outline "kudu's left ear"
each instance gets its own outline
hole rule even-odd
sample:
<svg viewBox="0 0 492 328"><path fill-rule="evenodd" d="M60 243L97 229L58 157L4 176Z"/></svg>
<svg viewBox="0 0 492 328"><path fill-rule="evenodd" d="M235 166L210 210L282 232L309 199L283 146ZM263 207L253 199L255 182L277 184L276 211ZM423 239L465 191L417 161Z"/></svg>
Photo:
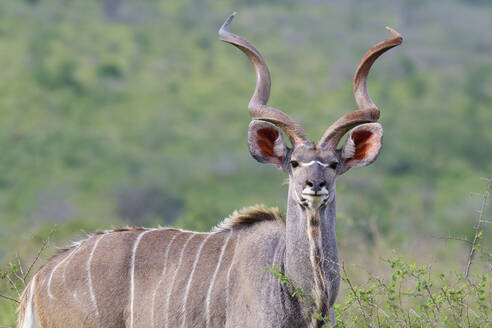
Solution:
<svg viewBox="0 0 492 328"><path fill-rule="evenodd" d="M248 137L248 144L251 155L258 161L262 163L269 163L274 164L280 169L287 155L288 149L286 146L280 129L273 124L265 121L254 120L249 124Z"/></svg>
<svg viewBox="0 0 492 328"><path fill-rule="evenodd" d="M345 168L366 166L375 161L379 154L382 144L383 129L379 123L366 123L368 124L363 124L357 127L350 132L342 148L341 155Z"/></svg>

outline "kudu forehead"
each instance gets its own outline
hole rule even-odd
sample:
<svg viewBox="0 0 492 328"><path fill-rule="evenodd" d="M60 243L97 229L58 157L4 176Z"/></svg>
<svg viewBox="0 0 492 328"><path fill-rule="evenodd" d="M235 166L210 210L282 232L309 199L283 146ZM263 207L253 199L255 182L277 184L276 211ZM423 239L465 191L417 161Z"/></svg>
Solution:
<svg viewBox="0 0 492 328"><path fill-rule="evenodd" d="M324 164L327 164L337 159L337 154L335 150L331 149L322 149L318 147L314 144L303 144L295 146L293 150L291 158L303 163L310 163L314 161L318 161Z"/></svg>

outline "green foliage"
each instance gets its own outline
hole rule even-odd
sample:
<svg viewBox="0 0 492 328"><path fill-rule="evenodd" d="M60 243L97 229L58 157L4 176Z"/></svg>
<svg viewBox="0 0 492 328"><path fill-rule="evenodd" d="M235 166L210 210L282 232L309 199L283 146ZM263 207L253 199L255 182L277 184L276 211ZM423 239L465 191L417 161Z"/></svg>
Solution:
<svg viewBox="0 0 492 328"><path fill-rule="evenodd" d="M464 274L453 271L445 273L433 273L430 265L423 265L411 264L404 261L400 255L388 258L381 258L382 263L388 265L388 277L379 277L369 273L366 282L361 285L354 284L349 276L343 264L340 277L344 284L341 289L346 291L334 308L336 320L335 327L445 327L484 327L490 325L491 306L492 272L488 272L465 278ZM292 296L298 298L307 309L314 305L310 293L298 287L299 283L281 271L278 267L266 269L282 284L293 290ZM313 315L316 319L326 324L330 323L329 317L324 317L319 310Z"/></svg>
<svg viewBox="0 0 492 328"><path fill-rule="evenodd" d="M362 286L355 285L350 289L346 291L344 301L335 308L337 320L337 327L364 326L368 321L372 327L388 327L392 326L415 327L484 327L490 324L490 314L491 280L492 276L490 272L475 275L466 279L463 274L453 271L445 273L433 273L430 265L409 264L398 256L381 260L390 267L390 278L384 278L370 275L366 283ZM342 280L348 282L350 277L345 275Z"/></svg>

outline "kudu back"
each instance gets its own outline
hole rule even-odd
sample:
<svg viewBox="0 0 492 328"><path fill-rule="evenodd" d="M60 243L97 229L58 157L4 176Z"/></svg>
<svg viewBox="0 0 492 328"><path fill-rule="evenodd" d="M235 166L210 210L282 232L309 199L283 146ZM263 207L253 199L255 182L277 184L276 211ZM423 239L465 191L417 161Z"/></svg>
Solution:
<svg viewBox="0 0 492 328"><path fill-rule="evenodd" d="M382 126L378 124L379 110L369 96L366 86L367 75L374 61L387 50L402 43L402 37L389 27L392 37L373 46L362 58L354 76L354 94L358 109L343 116L329 127L318 142L310 141L299 124L280 110L267 106L270 90L270 73L260 52L247 40L228 31L234 14L225 21L219 31L219 38L243 51L252 63L256 73L256 87L248 106L252 118L248 132L248 144L251 155L259 162L273 164L290 176L286 218L282 218L277 210L258 206L236 211L209 233L193 232L170 228L150 229L134 228L106 231L92 235L56 255L34 275L23 294L20 306L18 328L43 327L285 327L321 327L323 323L316 318L317 313L334 321L333 307L339 288L338 254L335 231L335 179L350 168L371 164L378 156L382 141ZM282 284L264 268L280 269L309 294L307 301L292 295L291 286ZM340 139L348 133L346 141L339 148ZM283 133L289 138L291 145L285 143Z"/></svg>

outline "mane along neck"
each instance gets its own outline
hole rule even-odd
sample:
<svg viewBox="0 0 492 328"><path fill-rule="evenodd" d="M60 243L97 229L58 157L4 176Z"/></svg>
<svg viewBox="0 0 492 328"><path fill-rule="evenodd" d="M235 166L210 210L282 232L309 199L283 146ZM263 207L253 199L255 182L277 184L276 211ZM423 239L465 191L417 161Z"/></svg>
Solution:
<svg viewBox="0 0 492 328"><path fill-rule="evenodd" d="M275 221L285 226L285 221L282 217L278 208L270 208L263 205L254 205L256 206L246 207L239 210L235 210L231 215L226 218L220 223L211 231L218 232L228 230L233 228L235 229L250 226L258 222L265 221Z"/></svg>

